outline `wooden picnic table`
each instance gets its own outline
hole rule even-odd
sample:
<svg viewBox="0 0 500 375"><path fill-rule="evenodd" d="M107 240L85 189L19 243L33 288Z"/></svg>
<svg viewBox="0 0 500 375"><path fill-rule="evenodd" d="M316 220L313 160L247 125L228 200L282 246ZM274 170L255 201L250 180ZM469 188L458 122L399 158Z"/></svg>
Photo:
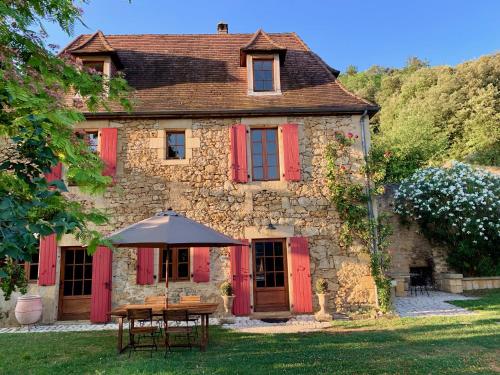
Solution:
<svg viewBox="0 0 500 375"><path fill-rule="evenodd" d="M127 316L127 309L140 308L151 308L152 310L153 316L163 316L163 311L168 310L187 310L190 315L199 315L201 318L201 334L199 347L201 351L205 351L208 340L209 316L217 310L218 304L216 303L202 303L179 303L173 304L169 303L166 308L164 304L129 304L121 305L110 311L110 315L116 317L118 320L118 336L117 349L118 353L122 353L127 348L123 346L123 323Z"/></svg>

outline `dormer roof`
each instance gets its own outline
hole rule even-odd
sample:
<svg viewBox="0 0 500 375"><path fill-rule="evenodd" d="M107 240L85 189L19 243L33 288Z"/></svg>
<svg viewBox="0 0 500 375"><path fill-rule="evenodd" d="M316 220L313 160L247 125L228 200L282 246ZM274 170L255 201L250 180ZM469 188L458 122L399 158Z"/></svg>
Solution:
<svg viewBox="0 0 500 375"><path fill-rule="evenodd" d="M121 68L122 65L115 50L108 41L106 37L102 31L99 30L94 33L81 40L75 45L70 46L67 50L71 54L80 56L91 55L109 55L117 67Z"/></svg>
<svg viewBox="0 0 500 375"><path fill-rule="evenodd" d="M240 48L240 66L246 66L246 55L250 53L260 54L267 53L278 53L280 56L280 64L284 64L284 59L286 55L287 48L281 45L274 40L273 40L271 36L261 29L259 29L251 38L245 45Z"/></svg>

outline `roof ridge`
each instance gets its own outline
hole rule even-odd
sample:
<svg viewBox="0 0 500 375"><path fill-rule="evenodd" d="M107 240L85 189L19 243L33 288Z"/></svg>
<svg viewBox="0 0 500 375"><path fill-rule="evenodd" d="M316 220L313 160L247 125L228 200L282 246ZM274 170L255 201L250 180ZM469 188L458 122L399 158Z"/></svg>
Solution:
<svg viewBox="0 0 500 375"><path fill-rule="evenodd" d="M292 32L289 34L292 34L297 40L307 51L311 51L311 49L309 47L301 37L300 38L296 32Z"/></svg>
<svg viewBox="0 0 500 375"><path fill-rule="evenodd" d="M336 84L347 94L357 99L362 101L366 104L373 105L377 105L351 92L344 87L335 76L328 66L316 53L311 50L309 50L310 53L320 64L334 80L334 84Z"/></svg>

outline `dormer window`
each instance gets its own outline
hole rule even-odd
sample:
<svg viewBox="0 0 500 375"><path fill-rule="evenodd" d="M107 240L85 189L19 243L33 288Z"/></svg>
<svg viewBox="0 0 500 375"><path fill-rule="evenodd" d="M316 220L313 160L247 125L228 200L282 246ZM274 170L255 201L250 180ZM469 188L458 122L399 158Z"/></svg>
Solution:
<svg viewBox="0 0 500 375"><path fill-rule="evenodd" d="M82 66L94 73L96 72L101 74L101 76L104 72L104 66L105 62L103 61L86 61L84 60L82 64L84 65Z"/></svg>
<svg viewBox="0 0 500 375"><path fill-rule="evenodd" d="M273 69L274 59L253 59L253 92L264 92L275 91L274 86L274 78Z"/></svg>
<svg viewBox="0 0 500 375"><path fill-rule="evenodd" d="M267 34L263 31L259 29L253 36L248 43L240 48L240 65L247 68L248 95L258 96L263 95L281 95L280 74L280 67L283 65L286 53L286 48L277 43Z"/></svg>

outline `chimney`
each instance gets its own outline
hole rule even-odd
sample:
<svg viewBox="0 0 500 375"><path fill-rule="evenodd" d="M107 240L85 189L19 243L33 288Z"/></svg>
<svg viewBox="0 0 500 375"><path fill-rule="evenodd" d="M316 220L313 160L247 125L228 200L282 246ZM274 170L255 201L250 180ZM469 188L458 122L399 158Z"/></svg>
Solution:
<svg viewBox="0 0 500 375"><path fill-rule="evenodd" d="M228 24L222 21L217 24L217 33L220 34L228 34Z"/></svg>

